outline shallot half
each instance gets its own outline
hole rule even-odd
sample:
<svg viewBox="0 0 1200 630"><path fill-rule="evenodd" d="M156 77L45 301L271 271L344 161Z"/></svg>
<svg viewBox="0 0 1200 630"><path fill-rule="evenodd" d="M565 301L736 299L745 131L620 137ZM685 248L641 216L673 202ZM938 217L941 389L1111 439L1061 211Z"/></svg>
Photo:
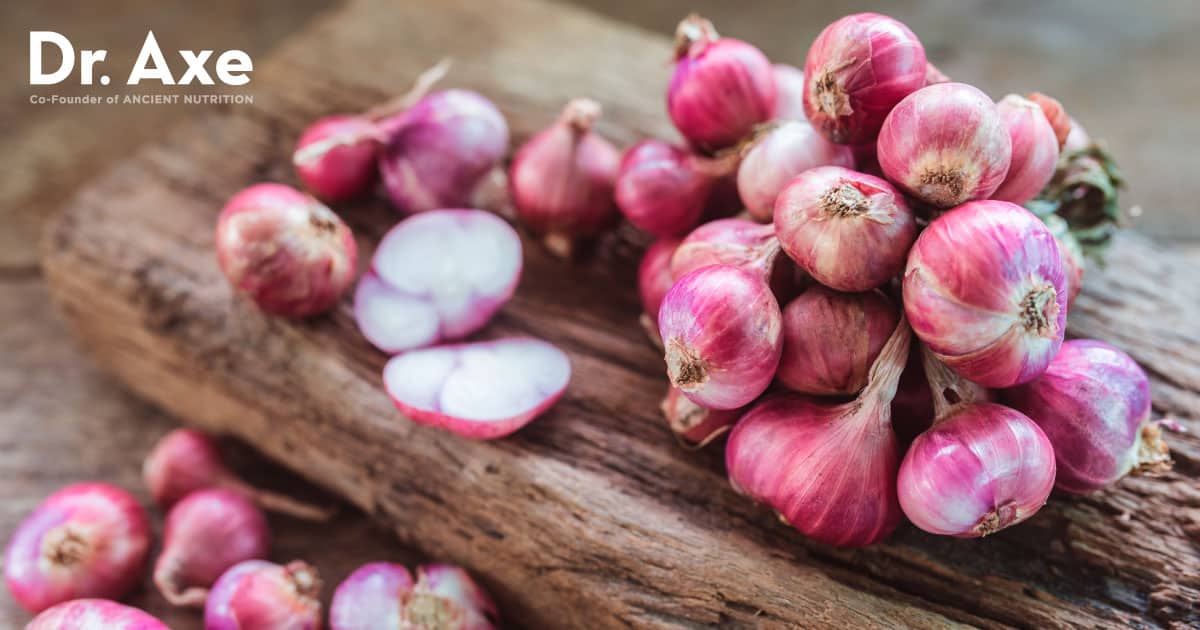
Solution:
<svg viewBox="0 0 1200 630"><path fill-rule="evenodd" d="M494 439L513 433L550 408L564 392L571 375L570 361L563 352L547 342L530 338L509 338L489 341L443 346L411 351L392 358L384 368L383 379L386 390L397 408L415 422L442 428L472 439Z"/></svg>
<svg viewBox="0 0 1200 630"><path fill-rule="evenodd" d="M104 599L73 599L56 605L42 612L25 626L25 630L170 630L167 625L141 610Z"/></svg>
<svg viewBox="0 0 1200 630"><path fill-rule="evenodd" d="M229 569L216 581L205 603L205 630L319 630L322 626L321 605L319 599L322 583L315 568L302 561L294 561L281 565L261 560L248 560L238 563Z"/></svg>
<svg viewBox="0 0 1200 630"><path fill-rule="evenodd" d="M751 217L760 222L771 222L777 196L795 176L815 167L830 165L851 168L856 164L853 152L849 146L834 144L823 137L806 120L787 120L773 123L762 129L746 148L737 172L737 186L740 197Z"/></svg>

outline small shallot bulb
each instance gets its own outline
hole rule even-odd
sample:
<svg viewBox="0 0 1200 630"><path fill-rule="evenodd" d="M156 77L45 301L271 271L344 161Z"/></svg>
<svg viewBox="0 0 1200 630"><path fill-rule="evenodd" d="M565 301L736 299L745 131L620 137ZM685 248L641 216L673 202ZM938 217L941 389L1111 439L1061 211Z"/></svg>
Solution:
<svg viewBox="0 0 1200 630"><path fill-rule="evenodd" d="M672 384L693 402L711 409L734 409L748 404L766 390L774 375L782 350L781 313L776 299L763 279L751 273L730 265L709 265L680 277L664 298L658 318L660 336L664 342L668 376Z"/></svg>
<svg viewBox="0 0 1200 630"><path fill-rule="evenodd" d="M189 494L171 509L165 520L162 549L154 567L153 580L160 592L172 605L198 607L203 606L211 586L229 568L241 561L266 558L270 537L265 516L248 498L237 492L225 489L203 489Z"/></svg>
<svg viewBox="0 0 1200 630"><path fill-rule="evenodd" d="M25 630L170 630L168 626L157 619L141 610L104 599L73 599L56 605L42 612L25 626Z"/></svg>
<svg viewBox="0 0 1200 630"><path fill-rule="evenodd" d="M918 199L941 208L949 208L971 200L988 198L996 191L1007 175L1012 157L1012 146L1007 129L993 101L977 88L961 83L941 83L922 88L903 99L888 115L879 134L877 152L880 165L887 178Z"/></svg>
<svg viewBox="0 0 1200 630"><path fill-rule="evenodd" d="M899 501L905 515L918 527L930 533L968 538L985 536L1027 519L1044 505L1055 482L1055 457L1052 445L1038 425L1018 411L995 403L983 402L981 389L958 376L926 350L924 367L934 398L936 413L933 425L914 440L901 465L898 480Z"/></svg>
<svg viewBox="0 0 1200 630"><path fill-rule="evenodd" d="M704 224L692 231L677 247L670 263L672 276L676 279L696 269L715 264L731 265L751 273L769 282L777 272L776 265L779 258L780 246L773 227L769 225L761 225L745 219L721 219Z"/></svg>
<svg viewBox="0 0 1200 630"><path fill-rule="evenodd" d="M657 315L664 297L675 281L670 268L671 260L681 241L677 239L664 238L656 241L649 246L643 255L638 270L638 289L643 311L640 317L640 323L653 342L661 348L662 343L658 336Z"/></svg>
<svg viewBox="0 0 1200 630"><path fill-rule="evenodd" d="M1009 133L1012 151L1009 172L1000 187L992 194L991 198L1022 204L1034 198L1046 185L1054 175L1059 155L1059 144L1053 128L1040 107L1029 99L1009 94L997 104L997 110Z"/></svg>
<svg viewBox="0 0 1200 630"><path fill-rule="evenodd" d="M331 515L331 511L299 502L291 498L254 487L238 477L226 464L214 440L203 432L191 429L175 429L161 438L143 462L142 477L153 499L161 508L169 508L187 495L197 490L218 487L232 489L249 497L265 509L309 520L327 520Z"/></svg>
<svg viewBox="0 0 1200 630"><path fill-rule="evenodd" d="M874 140L890 110L906 96L924 85L927 63L924 48L914 33L902 23L892 18L874 13L858 13L841 18L825 28L810 47L804 69L807 84L804 105L808 119L828 140L841 144L857 144Z"/></svg>
<svg viewBox="0 0 1200 630"><path fill-rule="evenodd" d="M408 569L402 565L388 562L373 562L361 566L346 578L336 589L330 605L330 630L401 630L403 626L403 603L415 585Z"/></svg>
<svg viewBox="0 0 1200 630"><path fill-rule="evenodd" d="M987 200L968 203L938 217L921 233L911 251L903 283L903 306L917 336L943 361L965 377L987 387L1002 388L1028 382L1044 371L1060 348L1064 337L1067 295L1062 262L1055 239L1043 223L1028 211L1008 202Z"/></svg>
<svg viewBox="0 0 1200 630"><path fill-rule="evenodd" d="M890 425L890 406L912 337L906 322L900 321L871 369L868 384L856 400L841 404L792 393L775 395L755 404L733 429L726 446L726 464L731 482L736 490L772 507L784 521L818 542L838 546L863 546L878 542L890 534L900 522L901 514L896 495L896 475L900 454L897 439Z"/></svg>
<svg viewBox="0 0 1200 630"><path fill-rule="evenodd" d="M1054 131L1060 150L1065 145L1073 127L1073 123L1060 102L1054 98L1042 93L1035 92L1027 95L1026 98L1036 104L1043 112Z"/></svg>
<svg viewBox="0 0 1200 630"><path fill-rule="evenodd" d="M831 143L822 136L806 120L790 120L774 123L762 130L745 151L737 172L737 184L739 195L751 217L760 222L771 222L776 198L792 178L809 169L826 165L853 168L855 161L852 149L848 146Z"/></svg>
<svg viewBox="0 0 1200 630"><path fill-rule="evenodd" d="M788 64L776 63L773 68L777 91L777 96L775 110L772 119L777 120L807 120L804 110L804 96L806 87L803 71L799 68Z"/></svg>
<svg viewBox="0 0 1200 630"><path fill-rule="evenodd" d="M118 599L126 595L141 579L151 546L150 526L146 513L134 497L123 489L104 483L93 482L69 485L48 496L19 525L9 542L4 557L4 574L9 591L17 602L31 613L37 613L59 603L82 598Z"/></svg>
<svg viewBox="0 0 1200 630"><path fill-rule="evenodd" d="M322 583L315 568L301 561L294 561L281 565L261 560L248 560L239 563L227 570L215 583L205 603L204 621L206 630L320 630L322 624L321 605L319 599Z"/></svg>
<svg viewBox="0 0 1200 630"><path fill-rule="evenodd" d="M730 410L707 409L693 402L675 387L668 387L668 393L661 403L660 408L672 432L684 447L701 448L714 441L727 432L737 421L745 410L741 408Z"/></svg>
<svg viewBox="0 0 1200 630"><path fill-rule="evenodd" d="M386 191L394 205L404 213L415 213L439 208L476 207L495 193L488 188L496 185L495 172L508 149L509 131L504 117L492 102L478 93L461 89L451 89L428 94L404 113L381 122L389 139L379 155L378 166Z"/></svg>
<svg viewBox="0 0 1200 630"><path fill-rule="evenodd" d="M330 310L353 282L357 263L357 248L351 231L337 215L315 199L285 185L264 182L242 190L225 205L218 219L215 241L219 264L226 277L237 290L247 295L265 312L279 316L302 318Z"/></svg>
<svg viewBox="0 0 1200 630"><path fill-rule="evenodd" d="M613 192L621 159L619 151L607 140L591 130L601 111L600 105L589 99L576 99L568 103L558 121L551 127L535 135L517 151L512 162L509 179L513 199L520 221L534 232L543 236L547 246L553 253L565 257L571 254L573 242L577 239L594 237L614 223L618 213L613 201Z"/></svg>
<svg viewBox="0 0 1200 630"><path fill-rule="evenodd" d="M615 184L615 201L621 212L633 225L650 234L662 237L679 235L693 228L701 220L715 182L697 166L697 158L684 149L656 139L648 139L635 144L626 151L621 161Z"/></svg>
<svg viewBox="0 0 1200 630"><path fill-rule="evenodd" d="M523 270L523 255L520 238L512 227L492 213L470 209L437 209L407 218L388 231L375 250L370 271L360 279L354 295L354 316L360 332L376 347L390 354L465 337L482 328L513 295Z"/></svg>
<svg viewBox="0 0 1200 630"><path fill-rule="evenodd" d="M437 564L418 567L416 584L406 568L394 563L377 562L361 566L339 586L331 603L330 620L331 630L404 630L422 628L445 630L491 630L497 626L498 612L492 600L463 569L451 565Z"/></svg>
<svg viewBox="0 0 1200 630"><path fill-rule="evenodd" d="M1171 469L1171 461L1158 424L1151 420L1150 391L1147 377L1135 361L1125 353L1103 342L1083 339L1067 341L1044 373L1029 383L1005 392L1005 401L1027 415L1041 427L1053 445L1057 464L1056 488L1073 493L1089 493L1115 483L1127 474L1158 473Z"/></svg>
<svg viewBox="0 0 1200 630"><path fill-rule="evenodd" d="M783 308L783 350L777 373L778 380L785 386L798 392L817 395L854 395L866 385L869 371L899 321L899 308L878 291L851 294L838 292L819 286L813 286Z"/></svg>
<svg viewBox="0 0 1200 630"><path fill-rule="evenodd" d="M682 20L677 29L675 47L676 66L668 89L667 102L669 116L679 131L695 147L709 151L725 148L734 145L750 134L755 126L772 118L776 108L777 90L775 75L771 63L759 49L743 41L719 37L711 22L694 14Z"/></svg>
<svg viewBox="0 0 1200 630"><path fill-rule="evenodd" d="M913 214L898 191L882 179L836 166L826 166L808 170L795 177L777 197L774 212L774 226L782 247L789 257L821 284L841 291L860 292L880 286L903 271L907 253L915 238L916 226Z"/></svg>

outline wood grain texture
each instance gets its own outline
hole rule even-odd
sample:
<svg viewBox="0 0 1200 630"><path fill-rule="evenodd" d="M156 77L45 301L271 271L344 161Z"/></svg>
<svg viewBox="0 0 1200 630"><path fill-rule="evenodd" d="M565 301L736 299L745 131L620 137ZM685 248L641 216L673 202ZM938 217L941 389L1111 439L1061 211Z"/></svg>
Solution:
<svg viewBox="0 0 1200 630"><path fill-rule="evenodd" d="M1157 410L1183 417L1192 434L1170 436L1179 462L1176 472L1161 479L1134 479L1087 498L1057 498L1030 522L979 542L935 538L906 525L889 542L864 550L838 550L811 543L728 489L717 453L688 454L675 447L655 410L665 383L660 357L640 336L634 280L635 249L622 237L608 239L589 262L567 267L526 246L526 274L516 297L484 334L534 334L562 346L571 357L576 376L564 399L551 413L513 438L491 443L470 442L402 419L381 391L378 375L385 359L358 337L346 303L331 316L299 324L266 318L229 292L211 253L211 229L222 201L239 188L262 179L292 181L286 158L303 123L320 114L363 107L404 86L421 70L452 50L457 64L447 84L472 87L497 100L519 141L546 124L569 96L597 95L608 109L601 131L623 143L645 133L669 135L659 96L666 79L667 41L566 9L517 0L494 2L486 18L470 2L389 2L362 0L286 44L260 74L256 106L198 118L86 188L46 235L43 263L62 311L91 351L133 389L189 422L244 437L272 457L375 515L423 552L464 563L481 574L511 617L534 627L694 627L704 625L783 627L943 627L957 623L994 627L1183 626L1200 622L1200 556L1194 543L1200 532L1200 422L1200 333L1194 319L1200 266L1133 235L1120 241L1108 272L1092 274L1072 320L1073 333L1111 339L1147 365L1154 377ZM367 247L396 219L381 201L339 207Z"/></svg>

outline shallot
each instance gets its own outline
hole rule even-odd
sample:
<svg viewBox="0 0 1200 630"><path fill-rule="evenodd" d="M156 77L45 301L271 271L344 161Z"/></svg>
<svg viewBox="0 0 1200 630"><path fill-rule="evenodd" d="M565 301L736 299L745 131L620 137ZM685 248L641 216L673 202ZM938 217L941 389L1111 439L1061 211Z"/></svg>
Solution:
<svg viewBox="0 0 1200 630"><path fill-rule="evenodd" d="M1056 488L1073 493L1088 493L1112 484L1130 473L1159 473L1170 469L1171 461L1158 424L1152 421L1149 383L1145 373L1130 356L1104 342L1083 339L1067 341L1044 373L1029 383L1005 392L1005 401L1026 414L1041 427L1053 445L1057 467Z"/></svg>
<svg viewBox="0 0 1200 630"><path fill-rule="evenodd" d="M265 516L247 497L232 490L217 488L198 490L188 495L171 509L166 518L163 537L163 547L154 567L153 580L161 594L174 606L203 607L210 588L227 569L242 561L266 558L270 536Z"/></svg>
<svg viewBox="0 0 1200 630"><path fill-rule="evenodd" d="M748 272L774 285L774 281L790 274L780 268L780 246L773 227L738 218L716 220L702 225L690 233L675 250L670 263L670 270L673 277L677 279L694 270L714 264L730 265Z"/></svg>
<svg viewBox="0 0 1200 630"><path fill-rule="evenodd" d="M807 120L804 110L804 96L806 87L803 71L799 68L788 64L776 63L773 67L773 74L775 79L777 95L775 109L772 118L776 120Z"/></svg>
<svg viewBox="0 0 1200 630"><path fill-rule="evenodd" d="M656 139L648 139L635 144L626 151L621 161L615 184L615 201L621 212L634 226L653 235L664 237L679 235L694 227L700 220L708 203L714 183L714 179L698 166L698 158L683 149Z"/></svg>
<svg viewBox="0 0 1200 630"><path fill-rule="evenodd" d="M661 348L661 341L658 337L657 315L663 298L674 282L674 277L671 272L670 263L674 253L680 244L678 239L663 238L656 241L647 248L640 262L638 272L638 289L643 310L639 321L649 337Z"/></svg>
<svg viewBox="0 0 1200 630"><path fill-rule="evenodd" d="M852 294L840 293L815 285L783 308L783 350L776 376L783 385L798 392L817 395L836 395L855 394L866 385L869 371L899 321L899 308L878 291Z"/></svg>
<svg viewBox="0 0 1200 630"><path fill-rule="evenodd" d="M821 284L841 291L860 292L880 286L903 270L906 256L916 234L915 217L899 192L883 179L835 166L825 166L808 170L795 177L780 193L775 203L774 224L780 244L789 257Z"/></svg>
<svg viewBox="0 0 1200 630"><path fill-rule="evenodd" d="M693 14L682 21L676 31L675 51L676 65L669 87L667 101L668 112L677 129L695 147L710 151L725 148L736 144L750 133L755 126L772 118L776 108L777 90L775 75L771 63L759 49L743 41L719 37L711 22Z"/></svg>
<svg viewBox="0 0 1200 630"><path fill-rule="evenodd" d="M406 567L378 561L360 567L338 587L331 606L330 619L331 630L400 630L410 628L436 628L444 630L491 630L497 626L498 613L495 605L464 569L450 565L436 564L418 567L415 585Z"/></svg>
<svg viewBox="0 0 1200 630"><path fill-rule="evenodd" d="M263 311L285 317L306 317L330 310L353 282L357 264L357 248L351 231L337 215L315 199L283 184L261 183L242 190L225 205L218 219L215 240L219 265L234 288L249 296Z"/></svg>
<svg viewBox="0 0 1200 630"><path fill-rule="evenodd" d="M1039 105L1028 99L1010 94L997 104L997 110L1009 133L1011 144L1011 161L1009 170L1001 185L992 193L991 198L1023 204L1032 199L1044 188L1054 174L1059 155L1059 143L1054 129Z"/></svg>
<svg viewBox="0 0 1200 630"><path fill-rule="evenodd" d="M4 574L9 591L17 602L31 613L37 613L59 603L82 598L119 599L139 583L151 546L150 526L146 513L134 497L123 489L105 483L93 482L72 484L57 491L44 500L20 523L7 546L4 557Z"/></svg>
<svg viewBox="0 0 1200 630"><path fill-rule="evenodd" d="M530 338L508 338L498 340L443 346L411 351L392 358L385 366L383 376L385 388L398 409L415 422L442 428L472 439L494 439L514 432L550 408L563 393L570 379L571 367L567 355L547 342Z"/></svg>
<svg viewBox="0 0 1200 630"><path fill-rule="evenodd" d="M522 272L523 260L520 238L508 224L491 213L466 209L441 209L422 213L402 221L384 236L374 254L371 270L361 278L355 293L354 312L359 329L372 344L388 353L395 353L444 341L460 339L482 328L512 296Z"/></svg>
<svg viewBox="0 0 1200 630"><path fill-rule="evenodd" d="M1057 214L1050 214L1040 217L1054 236L1058 245L1064 272L1064 280L1066 288L1068 309L1073 305L1081 290L1086 267L1085 256L1078 238L1073 234L1067 221Z"/></svg>
<svg viewBox="0 0 1200 630"><path fill-rule="evenodd" d="M619 151L610 142L591 130L601 111L600 105L589 99L576 99L568 103L558 121L551 127L535 135L516 152L512 163L509 178L513 199L519 220L532 231L542 236L551 252L563 257L569 256L577 239L594 237L614 223L617 215L613 192L621 159Z"/></svg>
<svg viewBox="0 0 1200 630"><path fill-rule="evenodd" d="M1042 111L1053 129L1060 151L1064 147L1074 126L1072 121L1059 101L1045 94L1035 92L1027 95L1026 98L1037 105Z"/></svg>
<svg viewBox="0 0 1200 630"><path fill-rule="evenodd" d="M899 501L905 515L916 525L927 532L960 537L978 537L985 536L1027 519L1042 507L1055 483L1055 450L1043 431L1030 419L1018 411L995 403L981 402L981 388L962 379L925 349L924 368L933 394L936 413L933 425L914 440L901 465L898 480Z"/></svg>
<svg viewBox="0 0 1200 630"><path fill-rule="evenodd" d="M679 278L665 296L658 316L659 332L664 344L667 370L671 383L693 402L711 409L734 409L749 403L765 391L774 375L782 350L781 313L776 299L763 279L740 268L719 264L702 267Z"/></svg>
<svg viewBox="0 0 1200 630"><path fill-rule="evenodd" d="M1001 185L1009 171L1012 155L1012 144L1004 122L992 100L977 88L961 83L941 83L922 88L904 98L887 116L879 133L877 152L880 165L887 178L918 199L940 208L950 208L971 200L988 198Z"/></svg>
<svg viewBox="0 0 1200 630"><path fill-rule="evenodd" d="M855 166L854 154L850 147L831 143L822 136L806 120L786 120L771 124L758 133L746 148L737 172L737 186L740 197L751 217L760 222L771 222L777 196L794 177L809 169L829 165L851 168Z"/></svg>
<svg viewBox="0 0 1200 630"><path fill-rule="evenodd" d="M229 569L216 581L205 603L204 621L206 630L319 630L322 625L321 605L319 599L322 583L315 568L301 561L294 561L281 565L261 560L249 560L238 563Z"/></svg>
<svg viewBox="0 0 1200 630"><path fill-rule="evenodd" d="M678 388L668 386L668 393L660 404L660 408L672 432L683 445L688 447L701 448L712 442L728 431L742 415L745 409L721 410L704 408L687 398Z"/></svg>
<svg viewBox="0 0 1200 630"><path fill-rule="evenodd" d="M373 562L361 566L348 576L336 589L330 605L330 630L400 630L404 627L403 605L415 585L408 569L402 565L388 562Z"/></svg>
<svg viewBox="0 0 1200 630"><path fill-rule="evenodd" d="M1030 381L1047 368L1064 339L1067 293L1060 253L1053 235L1037 217L1019 206L1003 201L986 200L967 203L940 216L920 234L910 254L903 282L903 306L916 334L941 359L962 375L985 386L1003 388Z"/></svg>
<svg viewBox="0 0 1200 630"><path fill-rule="evenodd" d="M903 98L925 85L927 62L923 45L909 28L895 19L874 13L859 13L844 17L827 26L818 36L809 50L804 70L807 83L804 105L808 119L828 140L841 144L858 144L874 140L888 114Z"/></svg>
<svg viewBox="0 0 1200 630"><path fill-rule="evenodd" d="M837 546L865 546L883 539L894 530L902 518L896 495L896 476L900 454L897 439L890 425L890 407L910 344L911 332L902 317L871 369L867 386L855 400L841 404L791 393L773 395L756 404L735 426L726 445L726 464L734 489L770 506L786 522L814 540Z"/></svg>
<svg viewBox="0 0 1200 630"><path fill-rule="evenodd" d="M141 610L104 599L73 599L56 605L42 612L25 626L25 630L170 630L168 626L157 619Z"/></svg>

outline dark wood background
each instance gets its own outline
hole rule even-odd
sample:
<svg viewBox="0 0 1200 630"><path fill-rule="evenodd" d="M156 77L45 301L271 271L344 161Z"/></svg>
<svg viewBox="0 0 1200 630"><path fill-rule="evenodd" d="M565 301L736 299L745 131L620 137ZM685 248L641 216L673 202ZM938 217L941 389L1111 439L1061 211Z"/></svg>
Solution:
<svg viewBox="0 0 1200 630"><path fill-rule="evenodd" d="M60 30L80 47L107 48L116 66L131 62L147 28L153 28L164 48L242 48L259 58L330 3L318 0L247 2L224 0L207 3L202 16L192 3L119 0L102 4L78 2L6 3L0 10L6 53L0 61L0 132L0 211L4 212L0 241L0 468L0 533L5 535L45 494L70 481L100 477L137 489L140 459L153 440L171 426L170 419L124 392L74 348L53 316L37 263L36 242L43 219L68 198L76 186L194 110L180 106L31 106L26 75L28 29ZM1200 57L1200 45L1190 35L1200 23L1200 13L1190 1L1148 4L1076 2L893 2L887 11L909 23L925 41L931 56L949 74L980 85L994 95L1037 88L1058 95L1095 135L1107 138L1133 183L1125 201L1146 209L1136 228L1200 252L1200 214L1191 198L1198 190L1194 149L1200 139L1194 104L1200 93L1200 75L1187 67ZM870 7L866 2L618 2L582 1L608 16L664 33L689 9L707 13L724 33L758 42L773 58L799 64L816 30L840 14ZM317 562L333 584L359 563L375 559L418 560L385 533L347 509L331 527L317 528L285 519L275 519L278 558L303 557ZM239 447L235 457L242 471L277 487L312 492ZM158 596L146 591L133 600L180 628L200 627L195 615L170 612ZM0 626L16 627L27 619L6 594L0 597ZM54 93L80 92L83 88L59 86Z"/></svg>

